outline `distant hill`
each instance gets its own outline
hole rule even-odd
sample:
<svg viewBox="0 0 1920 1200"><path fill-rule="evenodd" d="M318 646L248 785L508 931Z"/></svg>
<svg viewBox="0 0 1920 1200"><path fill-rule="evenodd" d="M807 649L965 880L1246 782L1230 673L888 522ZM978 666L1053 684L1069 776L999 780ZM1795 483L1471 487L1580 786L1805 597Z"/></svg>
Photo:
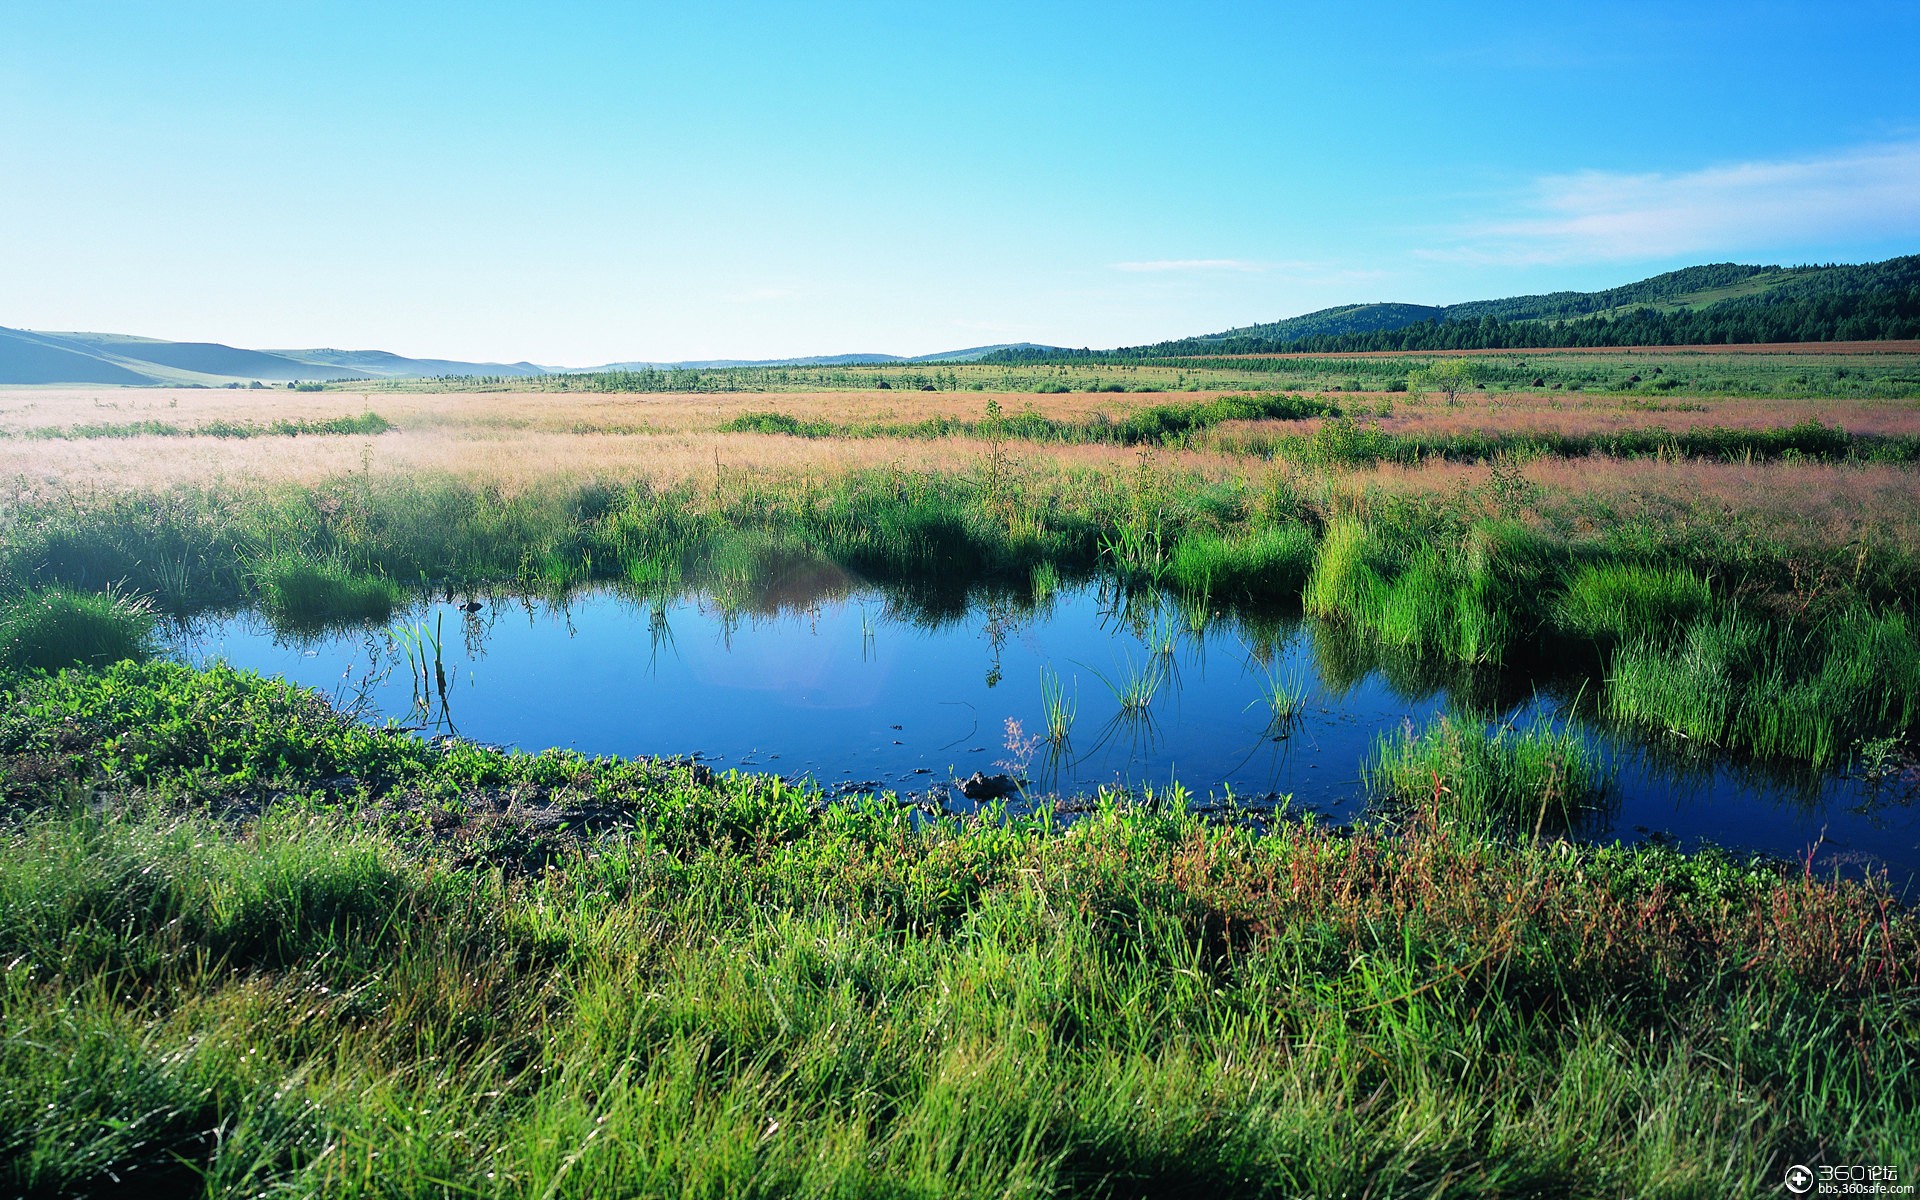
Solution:
<svg viewBox="0 0 1920 1200"><path fill-rule="evenodd" d="M1012 351L1048 353L1063 352L1063 348L1043 346L1032 343L994 345L909 357L878 353L851 354L763 359L726 359L663 361L636 361L612 363L590 368L579 369L577 373L593 373L613 371L674 370L745 368L911 364L977 361L997 353Z"/></svg>
<svg viewBox="0 0 1920 1200"><path fill-rule="evenodd" d="M273 383L454 375L539 375L547 369L527 363L502 364L410 359L383 351L303 350L254 350L207 342L176 342L111 333L47 332L0 328L0 384L90 384L212 386L254 382Z"/></svg>
<svg viewBox="0 0 1920 1200"><path fill-rule="evenodd" d="M0 381L29 384L66 383L102 384L140 384L156 382L151 376L132 367L53 338L24 331L0 328Z"/></svg>
<svg viewBox="0 0 1920 1200"><path fill-rule="evenodd" d="M1224 332L1111 350L1047 353L1012 351L993 356L1000 361L1035 361L1053 357L1130 359L1286 352L1404 351L1666 344L1727 344L1920 337L1920 255L1867 264L1788 267L1724 263L1690 267L1598 292L1559 292L1437 306L1382 303L1345 306Z"/></svg>
<svg viewBox="0 0 1920 1200"><path fill-rule="evenodd" d="M1361 333L1400 328L1425 320L1443 319L1448 312L1447 308L1400 303L1368 303L1329 308L1275 322L1239 328L1190 340L1204 343L1259 339L1287 343L1309 337Z"/></svg>
<svg viewBox="0 0 1920 1200"><path fill-rule="evenodd" d="M264 352L303 363L348 371L355 377L388 378L409 378L457 375L532 376L550 373L552 369L524 361L513 363L479 363L454 360L410 358L384 351L358 351L331 349L307 349L303 350L273 350Z"/></svg>
<svg viewBox="0 0 1920 1200"><path fill-rule="evenodd" d="M1920 255L1876 263L1789 267L1725 263L1694 266L1596 292L1565 291L1435 306L1385 302L1347 305L1215 333L1111 350L1072 350L1029 343L989 345L911 357L874 353L776 358L620 362L580 368L411 358L379 350L304 349L254 350L207 342L175 342L111 333L60 333L0 328L0 384L97 384L206 386L459 376L507 379L542 375L765 367L832 367L861 365L1118 360L1294 352L1352 352L1780 342L1920 338Z"/></svg>
<svg viewBox="0 0 1920 1200"><path fill-rule="evenodd" d="M974 361L1002 351L1056 352L1060 349L1026 343L993 345L912 357L873 353L756 360L731 359L666 362L624 362L584 368L550 367L527 362L491 363L411 358L379 350L304 349L250 350L217 343L169 341L112 333L44 332L0 327L0 384L94 384L168 386L225 386L255 382L270 383L419 378L452 376L509 378L569 373L738 367L830 366Z"/></svg>

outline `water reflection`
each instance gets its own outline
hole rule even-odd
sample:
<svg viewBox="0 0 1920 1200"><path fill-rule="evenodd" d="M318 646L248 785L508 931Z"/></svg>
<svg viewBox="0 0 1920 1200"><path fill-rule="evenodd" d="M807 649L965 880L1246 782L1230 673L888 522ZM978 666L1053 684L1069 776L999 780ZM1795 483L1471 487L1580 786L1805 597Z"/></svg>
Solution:
<svg viewBox="0 0 1920 1200"><path fill-rule="evenodd" d="M567 745L588 753L694 755L713 766L768 770L835 788L874 788L941 802L940 788L977 772L1009 771L1029 780L1028 793L1085 794L1103 786L1185 785L1196 796L1258 798L1349 820L1366 806L1359 768L1381 735L1449 713L1463 719L1602 725L1594 680L1560 664L1498 671L1445 666L1285 612L1242 612L1099 582L1014 591L931 585L880 591L836 573L790 571L762 587L739 582L724 594L607 588L548 598L490 594L421 603L380 629L276 630L257 613L202 617L176 630L175 652L194 661L218 657L318 688L358 715L530 750ZM1596 732L1588 736L1617 779L1613 810L1596 817L1596 836L1706 838L1795 858L1817 844L1815 865L1889 866L1905 881L1920 863L1914 784L1892 771L1876 782L1729 760L1667 741Z"/></svg>

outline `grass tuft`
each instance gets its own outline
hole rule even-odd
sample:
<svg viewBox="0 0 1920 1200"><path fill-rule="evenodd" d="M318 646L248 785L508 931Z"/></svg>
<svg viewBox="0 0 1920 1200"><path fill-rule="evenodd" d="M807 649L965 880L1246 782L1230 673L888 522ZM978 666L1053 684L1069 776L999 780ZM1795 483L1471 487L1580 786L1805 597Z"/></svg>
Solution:
<svg viewBox="0 0 1920 1200"><path fill-rule="evenodd" d="M1385 800L1436 819L1464 820L1473 826L1560 833L1572 829L1601 808L1609 785L1582 738L1570 730L1556 730L1542 718L1525 731L1506 725L1493 732L1480 722L1461 722L1445 714L1418 734L1409 725L1393 736L1380 738L1365 773L1369 787Z"/></svg>
<svg viewBox="0 0 1920 1200"><path fill-rule="evenodd" d="M111 590L98 594L53 588L20 594L0 602L0 669L55 671L72 666L99 666L129 659L140 660L151 654L154 620L150 604Z"/></svg>
<svg viewBox="0 0 1920 1200"><path fill-rule="evenodd" d="M335 562L280 555L256 566L255 578L264 607L275 621L294 627L313 627L336 621L385 621L405 599L399 587L388 579L356 573Z"/></svg>

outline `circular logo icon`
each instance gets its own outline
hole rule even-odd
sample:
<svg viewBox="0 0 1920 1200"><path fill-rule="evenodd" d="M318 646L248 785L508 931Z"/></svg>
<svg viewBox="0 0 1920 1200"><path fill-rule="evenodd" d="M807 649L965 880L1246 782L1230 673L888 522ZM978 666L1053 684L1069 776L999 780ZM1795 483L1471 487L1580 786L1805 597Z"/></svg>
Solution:
<svg viewBox="0 0 1920 1200"><path fill-rule="evenodd" d="M1789 1167L1785 1176L1785 1185L1788 1191L1796 1195L1801 1195L1810 1191L1814 1183L1814 1174L1807 1166L1796 1164Z"/></svg>

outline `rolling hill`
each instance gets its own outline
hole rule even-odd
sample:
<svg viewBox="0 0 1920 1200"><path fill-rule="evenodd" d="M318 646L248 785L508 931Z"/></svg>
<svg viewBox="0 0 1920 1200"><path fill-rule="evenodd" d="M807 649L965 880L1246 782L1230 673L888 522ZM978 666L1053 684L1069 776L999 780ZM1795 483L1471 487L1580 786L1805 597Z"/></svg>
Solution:
<svg viewBox="0 0 1920 1200"><path fill-rule="evenodd" d="M1867 264L1789 267L1723 263L1690 267L1597 292L1566 291L1436 306L1384 303L1341 306L1282 320L1169 341L1104 351L1071 351L1060 357L1128 359L1306 351L1339 352L1657 344L1724 344L1920 337L1920 255ZM997 357L1005 361L1033 361L1053 356L1012 350Z"/></svg>
<svg viewBox="0 0 1920 1200"><path fill-rule="evenodd" d="M1071 350L1028 343L990 345L911 357L873 353L757 359L621 362L581 368L411 358L379 350L302 349L253 350L209 342L176 342L112 333L44 332L0 327L0 384L74 384L195 386L468 376L507 378L579 372L766 367L1161 358L1306 351L1338 352L1738 343L1920 338L1920 255L1867 264L1784 267L1725 263L1694 266L1596 292L1565 291L1435 306L1403 303L1352 304L1194 337L1103 351Z"/></svg>
<svg viewBox="0 0 1920 1200"><path fill-rule="evenodd" d="M547 374L616 370L700 369L760 366L820 366L974 361L1002 351L1054 352L1058 349L1029 343L991 345L913 357L879 354L856 354L756 360L709 360L666 362L624 362L584 368L548 367L527 362L491 363L411 358L378 350L303 349L254 350L207 342L176 342L111 333L44 332L0 327L0 384L93 384L143 386L227 386L239 384L478 376L513 378Z"/></svg>

